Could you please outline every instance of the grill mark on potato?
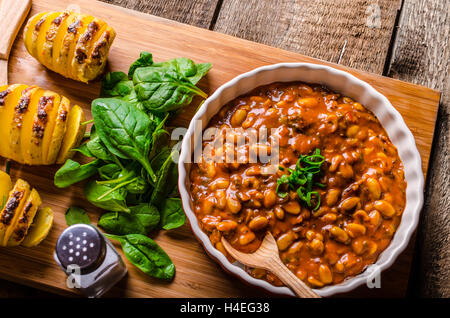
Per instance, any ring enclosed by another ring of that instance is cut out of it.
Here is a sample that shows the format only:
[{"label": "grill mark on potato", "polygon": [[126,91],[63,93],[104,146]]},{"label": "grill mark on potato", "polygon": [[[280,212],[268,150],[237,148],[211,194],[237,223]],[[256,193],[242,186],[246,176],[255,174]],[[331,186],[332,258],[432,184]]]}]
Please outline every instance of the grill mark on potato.
[{"label": "grill mark on potato", "polygon": [[43,18],[41,19],[36,23],[35,27],[35,31],[39,31],[41,27],[41,26],[45,21],[47,19]]},{"label": "grill mark on potato", "polygon": [[88,27],[85,33],[80,37],[79,42],[80,43],[84,45],[84,47],[81,47],[76,50],[75,58],[79,64],[83,64],[86,58],[87,58],[86,49],[86,44],[91,40],[92,40],[96,33],[99,31],[100,27],[98,23],[99,22],[93,21],[88,25]]},{"label": "grill mark on potato", "polygon": [[[33,130],[33,136],[37,138],[38,139],[42,139],[44,134],[45,128],[43,126],[36,123],[35,124],[34,122],[32,132]],[[34,144],[39,144],[39,140],[38,140],[34,142],[36,143]]]},{"label": "grill mark on potato", "polygon": [[39,101],[38,108],[37,116],[39,120],[43,122],[45,124],[47,121],[47,115],[46,108],[48,104],[53,104],[54,96],[42,96]]},{"label": "grill mark on potato", "polygon": [[33,125],[32,129],[33,135],[37,140],[35,140],[35,144],[39,144],[41,139],[43,138],[46,124],[48,119],[47,108],[48,105],[52,105],[54,101],[55,96],[42,96],[39,100],[37,113],[37,117],[34,122]]},{"label": "grill mark on potato", "polygon": [[87,56],[83,49],[79,48],[76,50],[76,54],[75,57],[77,61],[79,64],[83,64],[83,63],[87,57]]},{"label": "grill mark on potato", "polygon": [[16,229],[14,233],[15,233],[15,239],[16,241],[20,241],[25,237],[27,230],[27,228],[25,227],[18,227],[20,228]]},{"label": "grill mark on potato", "polygon": [[21,217],[18,222],[21,226],[18,227],[14,232],[15,236],[14,239],[18,241],[22,240],[26,234],[27,232],[27,226],[29,221],[29,217],[28,214],[33,206],[32,202],[28,202],[25,207],[24,209],[24,213]]},{"label": "grill mark on potato", "polygon": [[27,111],[29,106],[30,100],[30,96],[26,95],[24,96],[22,96],[18,104],[15,108],[16,113],[18,114],[22,114]]},{"label": "grill mark on potato", "polygon": [[80,43],[85,44],[92,39],[99,29],[99,25],[96,21],[92,21],[88,26],[87,30],[86,31],[82,36],[80,39]]},{"label": "grill mark on potato", "polygon": [[[62,21],[69,16],[69,15],[66,11],[59,16],[55,18],[52,22],[52,24],[58,27],[59,27]],[[48,41],[52,41],[56,37],[58,29],[54,29],[50,28],[51,29],[47,32],[46,39]]]},{"label": "grill mark on potato", "polygon": [[101,57],[101,55],[100,50],[105,46],[106,46],[110,38],[110,33],[109,31],[105,31],[105,34],[103,40],[99,43],[97,44],[92,53],[91,58],[94,59],[100,59]]},{"label": "grill mark on potato", "polygon": [[59,116],[59,119],[64,122],[67,120],[68,112],[65,110],[63,110]]},{"label": "grill mark on potato", "polygon": [[0,92],[0,106],[4,106],[5,100],[5,99],[9,93],[10,93],[12,92],[8,89],[7,89],[4,91]]},{"label": "grill mark on potato", "polygon": [[33,206],[32,202],[28,202],[24,209],[24,213],[22,217],[20,218],[19,222],[22,222],[23,223],[27,221],[29,211],[30,211]]},{"label": "grill mark on potato", "polygon": [[15,108],[15,111],[13,123],[17,129],[22,127],[23,119],[23,114],[27,112],[30,102],[31,98],[30,96],[30,92],[36,87],[34,86],[29,86],[22,91],[22,95],[18,103]]},{"label": "grill mark on potato", "polygon": [[67,30],[68,33],[74,33],[72,34],[76,35],[78,29],[82,24],[80,20],[78,20],[76,21],[69,26]]},{"label": "grill mark on potato", "polygon": [[24,192],[22,191],[15,191],[12,195],[11,199],[6,204],[0,220],[4,225],[8,225],[11,223],[13,216],[14,218],[15,211],[19,205],[22,198],[23,198]]}]

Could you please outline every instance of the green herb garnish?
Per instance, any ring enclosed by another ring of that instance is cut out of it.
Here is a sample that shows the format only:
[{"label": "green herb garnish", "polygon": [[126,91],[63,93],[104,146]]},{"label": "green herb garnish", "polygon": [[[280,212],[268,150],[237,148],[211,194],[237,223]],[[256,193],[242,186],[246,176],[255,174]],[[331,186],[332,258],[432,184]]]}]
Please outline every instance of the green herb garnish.
[{"label": "green herb garnish", "polygon": [[[288,192],[284,192],[280,191],[280,186],[285,185],[290,189],[296,191],[301,202],[306,203],[307,206],[311,208],[313,203],[313,198],[317,202],[313,209],[313,211],[317,210],[320,206],[321,201],[319,192],[314,190],[313,187],[317,187],[324,188],[324,185],[316,181],[317,177],[319,177],[321,173],[321,167],[325,159],[320,153],[320,149],[316,149],[312,155],[301,155],[296,164],[296,168],[294,169],[287,168],[289,175],[282,175],[277,181],[276,191],[279,197],[284,198],[288,195]],[[280,166],[279,168],[282,172],[286,169]]]}]

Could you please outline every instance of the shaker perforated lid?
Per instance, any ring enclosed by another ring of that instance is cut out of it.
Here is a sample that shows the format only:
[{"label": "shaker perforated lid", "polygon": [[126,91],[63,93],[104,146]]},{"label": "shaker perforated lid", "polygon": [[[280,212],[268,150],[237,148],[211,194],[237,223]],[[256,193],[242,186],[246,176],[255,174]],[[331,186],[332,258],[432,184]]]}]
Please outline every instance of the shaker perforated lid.
[{"label": "shaker perforated lid", "polygon": [[103,260],[105,252],[105,243],[102,237],[94,227],[84,224],[77,224],[69,227],[62,233],[58,240],[56,247],[56,254],[62,266],[66,268],[70,265],[78,265],[82,271],[86,272],[87,271],[93,270],[99,266]]}]

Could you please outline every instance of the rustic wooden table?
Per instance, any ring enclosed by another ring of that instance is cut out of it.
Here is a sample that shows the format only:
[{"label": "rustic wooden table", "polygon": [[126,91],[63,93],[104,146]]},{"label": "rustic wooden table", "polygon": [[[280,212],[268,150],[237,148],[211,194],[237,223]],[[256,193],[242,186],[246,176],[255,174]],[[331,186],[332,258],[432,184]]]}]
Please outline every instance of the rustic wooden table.
[{"label": "rustic wooden table", "polygon": [[[336,0],[331,3],[325,0],[132,0],[101,0],[106,2],[200,27],[224,33],[367,71],[423,85],[441,91],[442,94],[425,193],[425,203],[416,237],[392,267],[382,275],[383,295],[374,291],[373,296],[401,296],[450,297],[450,218],[448,212],[450,208],[450,133],[449,129],[450,95],[449,65],[450,61],[449,33],[450,25],[450,0]],[[41,297],[54,296],[41,291],[0,280],[0,297]]]}]

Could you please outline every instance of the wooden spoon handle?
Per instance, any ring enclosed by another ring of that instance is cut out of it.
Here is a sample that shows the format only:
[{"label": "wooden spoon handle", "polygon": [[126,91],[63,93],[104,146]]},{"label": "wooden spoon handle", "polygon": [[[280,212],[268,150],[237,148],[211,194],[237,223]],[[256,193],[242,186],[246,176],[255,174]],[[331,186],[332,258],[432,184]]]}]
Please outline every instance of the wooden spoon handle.
[{"label": "wooden spoon handle", "polygon": [[298,297],[307,298],[322,298],[310,288],[301,280],[288,269],[280,260],[276,258],[272,258],[268,264],[269,270],[273,272],[283,283],[291,288],[295,292]]},{"label": "wooden spoon handle", "polygon": [[0,59],[7,60],[13,43],[17,34],[27,15],[31,7],[31,0],[0,0]]}]

